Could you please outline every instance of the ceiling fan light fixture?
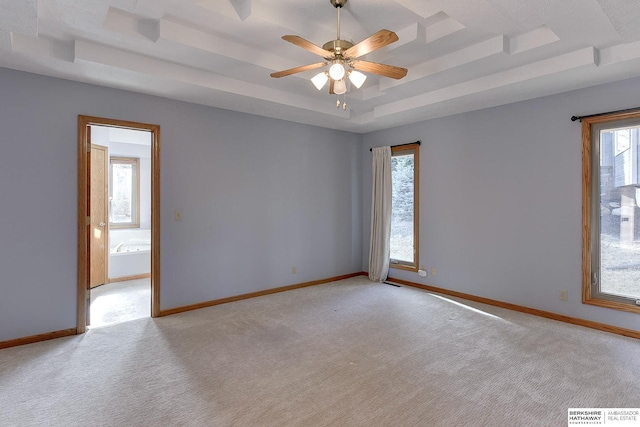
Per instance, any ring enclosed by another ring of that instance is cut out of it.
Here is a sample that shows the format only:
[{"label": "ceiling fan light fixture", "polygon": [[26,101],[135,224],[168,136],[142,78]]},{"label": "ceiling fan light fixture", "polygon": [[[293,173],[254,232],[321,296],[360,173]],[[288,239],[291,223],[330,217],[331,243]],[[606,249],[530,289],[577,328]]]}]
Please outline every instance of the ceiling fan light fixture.
[{"label": "ceiling fan light fixture", "polygon": [[335,82],[342,80],[345,74],[345,70],[344,65],[340,62],[334,62],[336,63],[332,64],[329,70],[329,75]]},{"label": "ceiling fan light fixture", "polygon": [[397,34],[389,30],[382,29],[356,44],[350,41],[343,40],[340,35],[340,11],[347,4],[348,0],[329,0],[337,12],[337,34],[335,39],[327,42],[321,47],[299,36],[293,35],[284,35],[282,39],[321,57],[324,61],[297,67],[277,72],[271,73],[271,77],[278,78],[315,69],[327,67],[324,71],[315,75],[311,80],[315,87],[319,90],[326,86],[328,80],[330,84],[329,93],[338,95],[337,107],[346,110],[346,103],[344,97],[341,105],[339,95],[344,95],[349,89],[347,85],[360,89],[368,77],[355,69],[377,75],[396,79],[400,79],[406,76],[408,70],[404,68],[362,60],[361,57],[399,40]]},{"label": "ceiling fan light fixture", "polygon": [[329,79],[329,78],[326,71],[322,71],[324,72],[319,73],[312,78],[311,81],[317,89],[317,90],[321,90],[325,85]]},{"label": "ceiling fan light fixture", "polygon": [[364,83],[366,81],[367,77],[366,75],[360,72],[355,70],[351,70],[349,74],[349,79],[354,86],[359,89]]},{"label": "ceiling fan light fixture", "polygon": [[340,95],[346,93],[347,89],[346,88],[346,83],[344,79],[340,80],[335,81],[334,86],[334,93],[338,95]]}]

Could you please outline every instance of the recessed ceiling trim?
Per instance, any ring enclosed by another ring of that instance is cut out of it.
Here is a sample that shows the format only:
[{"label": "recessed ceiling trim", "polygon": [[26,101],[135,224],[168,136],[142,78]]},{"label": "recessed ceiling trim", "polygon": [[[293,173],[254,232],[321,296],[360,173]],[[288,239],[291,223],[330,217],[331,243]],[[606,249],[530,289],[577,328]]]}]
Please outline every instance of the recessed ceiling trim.
[{"label": "recessed ceiling trim", "polygon": [[35,58],[45,57],[58,59],[70,63],[74,62],[74,42],[64,42],[46,39],[13,32],[11,34],[11,47],[14,52],[19,52]]},{"label": "recessed ceiling trim", "polygon": [[640,58],[640,42],[634,42],[636,43],[623,44],[599,50],[599,66],[608,66]]},{"label": "recessed ceiling trim", "polygon": [[396,0],[396,2],[419,16],[425,19],[429,18],[441,12],[441,8],[435,3],[422,0]]},{"label": "recessed ceiling trim", "polygon": [[166,19],[161,19],[160,23],[159,40],[165,40],[191,47],[201,50],[230,58],[256,66],[262,67],[270,71],[275,71],[284,65],[285,68],[291,68],[299,64],[282,57],[267,52],[245,46],[201,31]]},{"label": "recessed ceiling trim", "polygon": [[426,28],[418,23],[414,23],[400,30],[395,31],[399,38],[399,40],[393,44],[388,46],[387,49],[388,51],[392,51],[397,49],[402,46],[415,42],[420,43],[426,43]]},{"label": "recessed ceiling trim", "polygon": [[114,67],[181,82],[200,87],[267,101],[277,99],[279,104],[345,118],[345,112],[323,105],[313,98],[293,94],[231,78],[214,74],[201,70],[169,62],[124,51],[109,47],[78,40],[75,44],[75,62],[82,61],[91,62]]},{"label": "recessed ceiling trim", "polygon": [[510,39],[510,54],[517,54],[536,48],[541,47],[560,40],[560,39],[552,30],[545,26],[543,26],[527,33],[514,37]]},{"label": "recessed ceiling trim", "polygon": [[588,66],[596,67],[596,52],[594,48],[585,48],[580,50],[540,61],[486,76],[418,95],[398,101],[374,107],[374,114],[376,118],[430,105],[490,90],[496,88],[511,85],[577,68]]},{"label": "recessed ceiling trim", "polygon": [[437,40],[453,34],[466,28],[465,26],[451,17],[447,18],[426,27],[426,33],[425,38],[427,43],[431,43]]},{"label": "recessed ceiling trim", "polygon": [[411,67],[411,71],[403,80],[389,80],[381,81],[379,85],[381,90],[385,90],[418,80],[423,79],[438,73],[444,72],[453,68],[469,64],[475,61],[500,54],[506,54],[506,40],[504,36],[497,36],[490,39],[437,58],[430,60],[418,65]]},{"label": "recessed ceiling trim", "polygon": [[241,21],[245,21],[251,15],[252,5],[252,0],[229,0],[239,17]]}]

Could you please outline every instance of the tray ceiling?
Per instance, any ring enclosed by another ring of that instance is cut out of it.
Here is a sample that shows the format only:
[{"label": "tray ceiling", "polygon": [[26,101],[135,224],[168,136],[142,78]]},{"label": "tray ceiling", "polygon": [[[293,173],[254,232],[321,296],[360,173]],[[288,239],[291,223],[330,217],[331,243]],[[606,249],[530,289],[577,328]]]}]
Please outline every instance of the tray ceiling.
[{"label": "tray ceiling", "polygon": [[314,125],[356,132],[365,132],[546,95],[640,75],[640,4],[633,0],[350,0],[342,11],[341,38],[357,43],[382,28],[397,32],[399,41],[368,55],[363,59],[409,68],[408,76],[398,81],[369,74],[364,86],[347,93],[348,110],[336,109],[336,96],[314,88],[309,79],[318,71],[314,70],[278,79],[269,78],[271,72],[317,62],[318,57],[281,39],[282,34],[296,34],[320,46],[336,37],[336,11],[327,0],[49,0],[0,0],[0,67],[4,67]]}]

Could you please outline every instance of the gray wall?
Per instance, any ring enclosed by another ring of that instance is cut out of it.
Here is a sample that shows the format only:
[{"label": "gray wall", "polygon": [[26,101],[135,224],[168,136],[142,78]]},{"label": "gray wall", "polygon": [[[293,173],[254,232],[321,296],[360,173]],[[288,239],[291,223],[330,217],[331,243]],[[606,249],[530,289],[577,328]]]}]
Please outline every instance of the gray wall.
[{"label": "gray wall", "polygon": [[[639,106],[640,78],[391,129],[362,136],[18,72],[0,68],[0,193],[2,212],[0,227],[0,341],[75,327],[76,305],[77,114],[161,124],[161,305],[164,309],[367,269],[371,182],[370,147],[421,140],[420,264],[438,268],[438,276],[423,279],[413,273],[391,270],[395,277],[632,329],[640,328],[638,315],[581,304],[581,125],[569,121],[570,116]],[[558,301],[559,289],[569,290],[569,302]],[[173,221],[175,210],[183,210],[183,221]],[[299,272],[292,276],[290,267],[297,266]]]},{"label": "gray wall", "polygon": [[[569,121],[572,115],[590,114],[639,106],[640,78],[474,112],[432,120],[364,135],[361,153],[363,161],[363,270],[368,270],[371,185],[371,147],[422,141],[420,152],[420,265],[437,268],[437,276],[422,278],[415,273],[391,269],[391,276],[420,283],[636,330],[640,328],[639,315],[581,304],[581,124]],[[559,301],[560,289],[568,290],[569,301]]]},{"label": "gray wall", "polygon": [[[161,307],[165,309],[259,290],[361,271],[361,136],[67,81],[0,69],[0,195],[2,202],[0,236],[0,341],[74,327],[76,321],[77,205],[77,114],[160,124],[161,130]],[[174,222],[174,211],[180,209],[184,220]],[[297,266],[298,273],[292,276],[290,267]]]}]

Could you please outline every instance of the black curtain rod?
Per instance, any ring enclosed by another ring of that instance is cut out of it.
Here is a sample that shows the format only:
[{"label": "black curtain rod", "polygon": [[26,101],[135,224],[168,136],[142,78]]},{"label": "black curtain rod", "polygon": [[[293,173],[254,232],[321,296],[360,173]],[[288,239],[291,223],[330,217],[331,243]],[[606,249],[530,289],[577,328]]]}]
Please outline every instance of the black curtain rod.
[{"label": "black curtain rod", "polygon": [[[398,147],[410,145],[417,144],[417,145],[421,145],[421,141],[417,140],[419,141],[417,141],[410,143],[396,145],[390,147]],[[372,149],[371,147],[369,151],[372,151]]]},{"label": "black curtain rod", "polygon": [[638,108],[633,108],[629,109],[613,111],[604,113],[601,113],[583,116],[573,116],[571,117],[571,121],[577,121],[577,120],[581,121],[586,118],[596,117],[611,114],[615,114],[631,112],[640,111],[640,107],[636,107]]}]

